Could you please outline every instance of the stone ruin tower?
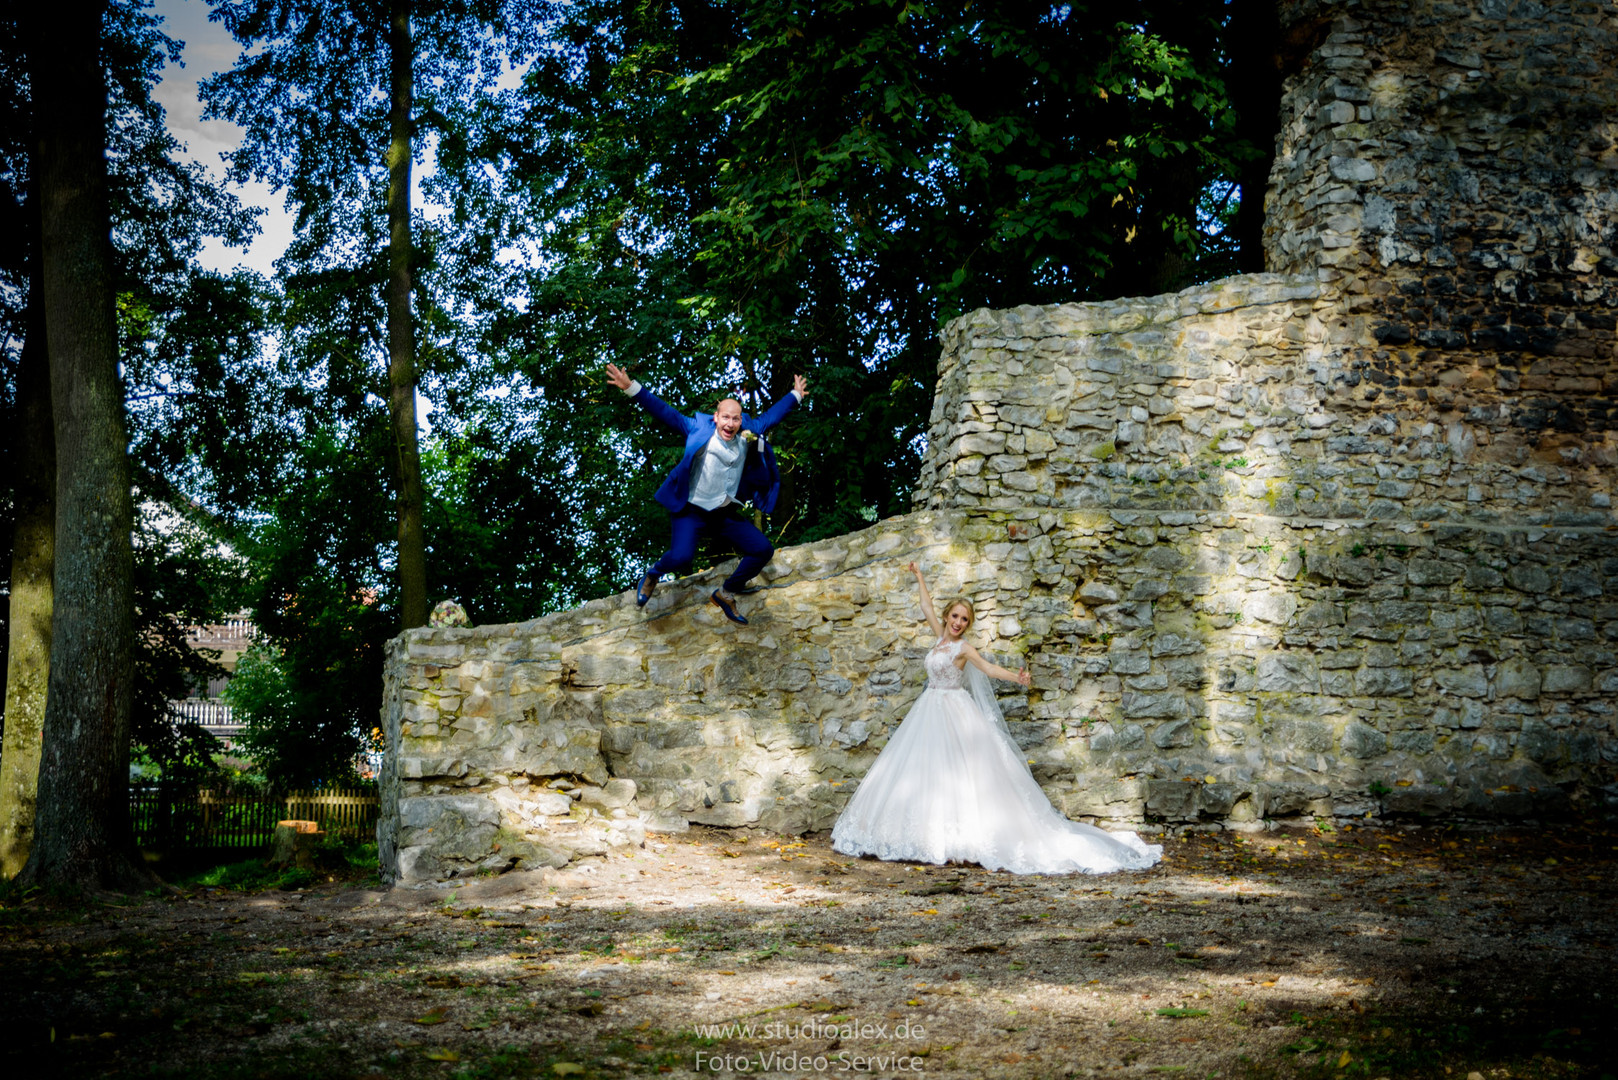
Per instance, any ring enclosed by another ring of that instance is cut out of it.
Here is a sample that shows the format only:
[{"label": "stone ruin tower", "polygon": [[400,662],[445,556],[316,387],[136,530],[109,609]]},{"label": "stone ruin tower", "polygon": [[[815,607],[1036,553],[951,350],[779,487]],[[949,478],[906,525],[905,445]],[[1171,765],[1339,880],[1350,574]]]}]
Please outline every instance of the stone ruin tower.
[{"label": "stone ruin tower", "polygon": [[797,832],[828,827],[919,690],[924,634],[905,563],[920,561],[941,594],[964,592],[978,603],[977,644],[1031,664],[1035,687],[1002,703],[1045,791],[1070,816],[1139,826],[1256,828],[1284,820],[1541,817],[1618,804],[1618,522],[1610,507],[1618,445],[1618,287],[1618,10],[1585,0],[1308,0],[1280,5],[1285,39],[1300,44],[1287,69],[1264,228],[1268,273],[1230,278],[1167,296],[966,314],[945,329],[928,451],[913,512],[848,536],[779,552],[746,629],[726,626],[701,603],[711,585],[662,589],[644,613],[623,595],[519,625],[409,632],[390,644],[383,716],[388,743],[379,834],[385,873],[405,882],[583,859],[692,822]]}]

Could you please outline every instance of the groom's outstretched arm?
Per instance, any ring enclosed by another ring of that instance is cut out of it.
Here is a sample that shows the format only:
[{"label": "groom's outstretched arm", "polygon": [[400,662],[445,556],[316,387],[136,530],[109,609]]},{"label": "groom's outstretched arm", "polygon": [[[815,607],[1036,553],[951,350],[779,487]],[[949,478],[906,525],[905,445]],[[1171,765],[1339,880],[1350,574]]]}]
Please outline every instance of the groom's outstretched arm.
[{"label": "groom's outstretched arm", "polygon": [[794,375],[794,389],[774,404],[763,414],[754,420],[753,425],[758,432],[765,432],[780,422],[795,406],[809,395],[808,383],[803,375]]},{"label": "groom's outstretched arm", "polygon": [[692,427],[689,419],[678,412],[628,376],[626,371],[609,362],[605,367],[609,383],[631,397],[652,415],[683,434],[687,434]]}]

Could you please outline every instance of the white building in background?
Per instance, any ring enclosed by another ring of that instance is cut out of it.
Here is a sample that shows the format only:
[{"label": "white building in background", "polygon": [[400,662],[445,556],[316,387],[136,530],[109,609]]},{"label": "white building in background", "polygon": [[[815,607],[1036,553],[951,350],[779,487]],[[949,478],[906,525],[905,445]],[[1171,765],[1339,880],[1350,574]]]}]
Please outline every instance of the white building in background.
[{"label": "white building in background", "polygon": [[[221,740],[226,749],[232,748],[244,725],[232,715],[232,707],[222,699],[223,690],[235,673],[238,663],[256,635],[250,612],[241,611],[225,616],[221,622],[188,627],[185,640],[191,649],[216,651],[225,673],[194,689],[190,697],[169,701],[169,713],[175,725],[198,724]],[[201,549],[208,556],[234,565],[245,575],[247,563],[226,543],[202,528],[193,517],[160,500],[146,497],[137,491],[135,545],[166,545],[176,548]],[[206,513],[193,506],[194,513]]]},{"label": "white building in background", "polygon": [[214,650],[220,654],[217,662],[225,669],[226,675],[211,680],[191,698],[170,701],[170,711],[176,724],[198,724],[219,739],[227,749],[232,747],[243,726],[233,715],[232,707],[221,698],[223,691],[236,670],[237,664],[255,636],[255,628],[249,612],[239,612],[226,617],[221,623],[190,627],[187,634],[187,641],[191,648]]}]

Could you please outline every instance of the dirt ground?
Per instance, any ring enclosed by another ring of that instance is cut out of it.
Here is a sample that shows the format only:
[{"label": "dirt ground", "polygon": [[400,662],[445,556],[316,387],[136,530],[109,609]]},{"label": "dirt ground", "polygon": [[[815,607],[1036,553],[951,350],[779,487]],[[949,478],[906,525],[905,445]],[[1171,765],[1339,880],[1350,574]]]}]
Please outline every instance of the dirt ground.
[{"label": "dirt ground", "polygon": [[826,835],[797,840],[722,829],[653,837],[644,848],[575,870],[481,879],[452,890],[379,890],[336,878],[299,892],[194,889],[85,908],[14,897],[0,908],[0,1053],[10,1076],[339,1077],[901,1076],[1018,1078],[1163,1073],[1200,1077],[1597,1077],[1618,1075],[1618,987],[1612,971],[1618,926],[1618,832],[1588,822],[1530,831],[1348,829],[1167,837],[1164,863],[1147,873],[1053,879],[851,859],[831,853]]}]

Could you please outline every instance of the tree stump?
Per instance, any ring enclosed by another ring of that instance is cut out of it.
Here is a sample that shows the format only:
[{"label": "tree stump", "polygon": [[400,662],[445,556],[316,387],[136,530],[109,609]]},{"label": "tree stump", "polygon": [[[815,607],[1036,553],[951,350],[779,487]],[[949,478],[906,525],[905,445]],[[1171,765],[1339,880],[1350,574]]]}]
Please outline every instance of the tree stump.
[{"label": "tree stump", "polygon": [[325,835],[317,822],[301,820],[284,820],[277,823],[267,864],[282,868],[290,866],[311,870],[315,868],[315,852]]}]

